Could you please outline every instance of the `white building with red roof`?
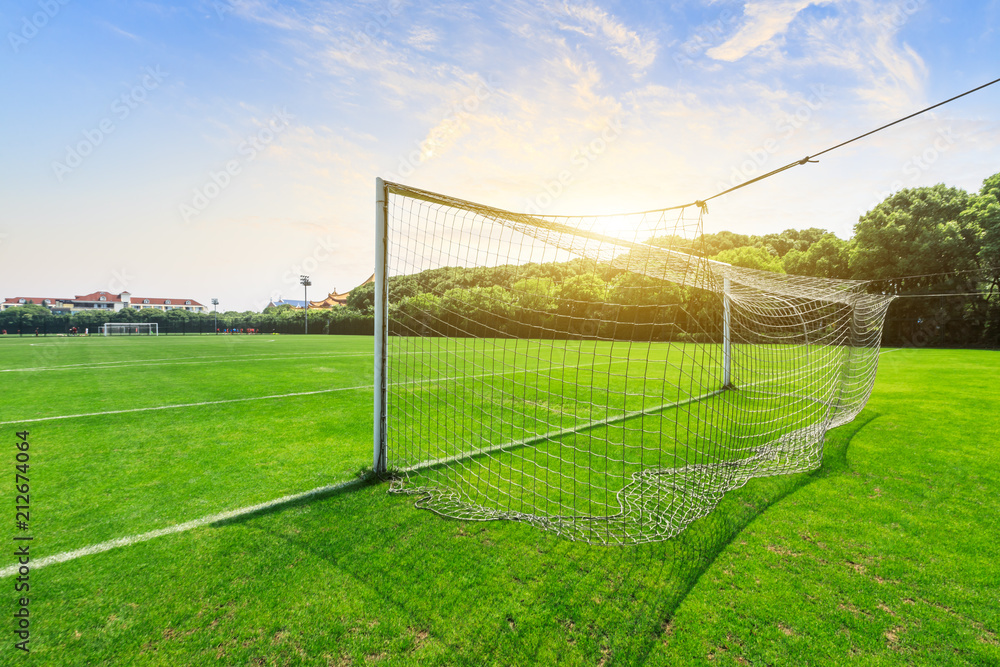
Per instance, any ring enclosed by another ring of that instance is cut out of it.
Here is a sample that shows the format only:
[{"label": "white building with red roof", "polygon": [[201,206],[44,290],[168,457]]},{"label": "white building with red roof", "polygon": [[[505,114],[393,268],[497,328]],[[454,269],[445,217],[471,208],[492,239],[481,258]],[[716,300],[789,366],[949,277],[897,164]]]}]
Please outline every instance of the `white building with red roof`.
[{"label": "white building with red roof", "polygon": [[32,304],[44,305],[56,314],[72,314],[76,312],[103,310],[116,312],[129,307],[137,310],[144,309],[151,309],[163,311],[182,310],[201,313],[208,312],[208,308],[199,302],[189,298],[137,297],[126,291],[116,294],[104,291],[98,291],[70,298],[34,297],[9,297],[0,302],[0,311],[17,306]]},{"label": "white building with red roof", "polygon": [[48,308],[55,314],[64,314],[72,312],[73,306],[72,299],[66,298],[42,297],[11,297],[3,300],[0,304],[0,311],[13,307],[33,304],[42,305]]}]

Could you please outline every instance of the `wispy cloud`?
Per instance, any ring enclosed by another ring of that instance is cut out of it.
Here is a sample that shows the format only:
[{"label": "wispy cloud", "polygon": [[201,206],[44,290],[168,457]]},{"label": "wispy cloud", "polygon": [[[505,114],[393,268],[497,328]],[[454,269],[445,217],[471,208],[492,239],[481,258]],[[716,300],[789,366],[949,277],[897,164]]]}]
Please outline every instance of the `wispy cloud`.
[{"label": "wispy cloud", "polygon": [[594,4],[565,2],[549,5],[550,10],[557,16],[561,28],[578,32],[583,35],[597,39],[604,43],[611,52],[622,58],[637,70],[637,74],[642,73],[654,63],[659,47],[658,41],[654,38],[645,38],[618,19]]},{"label": "wispy cloud", "polygon": [[[712,193],[753,150],[780,138],[768,164],[805,152],[856,127],[857,106],[877,106],[882,114],[892,105],[912,108],[926,74],[919,54],[898,40],[899,10],[873,0],[799,0],[747,2],[742,16],[720,23],[719,37],[696,66],[714,69],[711,83],[666,79],[654,85],[646,71],[658,68],[659,41],[649,30],[590,1],[555,0],[541,7],[516,0],[499,7],[458,4],[408,5],[379,2],[353,7],[315,3],[290,8],[260,0],[238,0],[240,16],[277,28],[301,62],[332,78],[328,84],[399,120],[377,139],[374,171],[395,172],[408,165],[405,181],[472,194],[484,187],[515,192],[537,191],[537,184],[559,172],[609,125],[621,123],[614,147],[575,181],[581,199],[621,189],[621,178],[646,183],[654,205]],[[835,71],[837,98],[819,112],[809,84],[829,81]],[[455,112],[492,74],[499,77],[487,98],[477,99],[474,112]],[[788,131],[788,119],[798,114],[796,129],[809,123],[820,112],[834,121],[802,133]],[[805,11],[822,4],[824,11]],[[573,206],[568,197],[559,204]]]},{"label": "wispy cloud", "polygon": [[[888,111],[897,111],[911,108],[922,100],[923,87],[928,71],[922,58],[911,46],[899,40],[899,32],[913,14],[925,8],[926,0],[883,2],[879,0],[787,0],[777,3],[754,0],[746,4],[743,18],[734,34],[723,42],[706,50],[704,54],[717,63],[734,63],[745,61],[757,77],[770,74],[786,79],[792,74],[821,72],[827,81],[835,71],[856,79],[853,95],[864,104]],[[825,5],[829,10],[819,13],[804,10]],[[707,69],[713,69],[709,63],[701,63]]]},{"label": "wispy cloud", "polygon": [[313,13],[308,16],[302,16],[293,7],[273,5],[267,0],[228,0],[229,7],[235,16],[283,30],[311,31],[326,32],[327,17],[330,17],[331,8],[325,8],[323,12]]},{"label": "wispy cloud", "polygon": [[137,42],[141,41],[141,38],[109,22],[101,21],[100,24],[106,29],[116,34]]},{"label": "wispy cloud", "polygon": [[[437,0],[202,0],[191,3],[137,0],[127,6],[146,17],[106,9],[60,15],[60,21],[88,21],[15,63],[26,102],[11,109],[20,131],[12,142],[7,178],[10,215],[27,247],[59,233],[56,264],[73,266],[71,255],[97,238],[112,239],[111,255],[151,242],[165,244],[163,257],[188,256],[192,267],[222,267],[240,277],[223,297],[227,307],[250,294],[265,296],[328,235],[340,248],[315,270],[315,284],[346,287],[371,273],[372,179],[395,172],[412,185],[522,211],[534,205],[553,215],[650,209],[700,199],[929,104],[924,88],[963,86],[992,62],[998,0],[969,7],[922,0],[692,0],[668,3],[597,0],[507,0],[502,3]],[[708,226],[756,233],[815,224],[847,235],[858,214],[893,188],[939,182],[975,187],[995,168],[998,136],[989,92],[935,115],[930,114],[712,203]],[[168,57],[171,80],[139,119],[150,124],[113,138],[86,170],[58,191],[32,174],[49,174],[49,158],[84,140],[107,99],[127,91],[129,80],[106,54],[127,63],[143,52],[150,63]],[[242,169],[186,235],[176,235],[178,205],[237,157]],[[250,162],[237,148],[246,137],[259,134],[274,105],[288,108],[297,119]],[[197,270],[180,277],[169,261],[152,258],[142,270],[176,289],[203,290],[213,277]],[[58,118],[41,106],[57,86],[67,98]],[[32,275],[30,261],[12,255],[5,245],[10,275]],[[946,129],[955,140],[931,163],[926,154]],[[96,97],[80,91],[79,80],[93,80]],[[908,173],[917,160],[928,164],[912,177]]]},{"label": "wispy cloud", "polygon": [[813,4],[827,4],[823,2],[814,2],[810,0],[786,0],[777,2],[757,0],[746,3],[744,9],[745,21],[735,35],[722,44],[707,51],[708,56],[715,59],[732,62],[740,59],[784,32],[801,11]]},{"label": "wispy cloud", "polygon": [[864,103],[887,113],[895,113],[911,110],[923,101],[924,84],[929,74],[926,64],[919,54],[908,44],[899,40],[898,33],[909,17],[905,9],[912,6],[918,12],[924,3],[885,3],[874,0],[859,0],[837,14],[823,19],[804,22],[802,39],[805,53],[802,64],[817,67],[839,69],[857,78],[855,94]]},{"label": "wispy cloud", "polygon": [[[506,153],[509,148],[539,141],[560,156],[569,152],[576,133],[601,128],[619,105],[596,57],[622,59],[635,77],[655,60],[657,40],[643,38],[606,12],[590,4],[563,4],[554,7],[552,14],[523,7],[518,20],[507,26],[508,30],[479,35],[476,40],[455,40],[455,34],[447,35],[455,14],[435,5],[429,8],[371,5],[344,16],[344,9],[329,9],[324,5],[309,5],[306,15],[258,0],[243,0],[239,5],[240,17],[281,28],[301,59],[334,78],[330,85],[349,82],[353,95],[364,95],[365,103],[408,115],[406,127],[423,126],[420,135],[403,145],[404,153],[412,152],[414,144],[433,147],[433,158],[438,159],[469,136],[480,151]],[[477,99],[475,112],[454,113],[454,109],[467,103],[485,81],[494,81],[487,99]],[[572,27],[585,37],[585,48],[571,47],[557,37]],[[510,163],[530,173],[516,147],[509,155]],[[464,22],[496,21],[496,17],[466,16]],[[330,26],[328,31],[317,32],[313,25]],[[513,39],[528,48],[511,49]],[[446,42],[450,46],[446,52],[438,47]]]},{"label": "wispy cloud", "polygon": [[440,41],[440,36],[438,32],[428,27],[415,27],[410,30],[406,43],[414,48],[423,51],[431,51]]}]

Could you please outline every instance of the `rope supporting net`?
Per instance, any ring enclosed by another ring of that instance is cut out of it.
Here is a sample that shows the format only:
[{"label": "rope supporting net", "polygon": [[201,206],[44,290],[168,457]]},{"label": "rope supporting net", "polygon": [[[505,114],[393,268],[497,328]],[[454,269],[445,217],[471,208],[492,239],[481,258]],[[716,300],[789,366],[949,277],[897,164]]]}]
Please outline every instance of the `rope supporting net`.
[{"label": "rope supporting net", "polygon": [[417,495],[417,506],[460,520],[520,520],[574,539],[603,544],[630,544],[668,539],[713,509],[727,492],[756,477],[806,471],[821,465],[825,431],[852,420],[866,403],[874,381],[883,322],[892,295],[866,293],[866,282],[801,277],[735,267],[699,256],[703,209],[696,206],[613,216],[566,217],[519,214],[387,182],[385,189],[386,398],[385,449],[394,492]]}]

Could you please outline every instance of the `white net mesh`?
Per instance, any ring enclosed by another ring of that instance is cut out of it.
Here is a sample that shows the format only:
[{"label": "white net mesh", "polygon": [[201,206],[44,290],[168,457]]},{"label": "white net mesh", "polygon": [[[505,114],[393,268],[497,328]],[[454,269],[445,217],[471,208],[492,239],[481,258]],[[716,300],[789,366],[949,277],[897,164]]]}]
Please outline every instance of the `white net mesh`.
[{"label": "white net mesh", "polygon": [[865,283],[798,277],[734,267],[698,257],[701,210],[662,210],[628,215],[572,218],[522,215],[388,183],[386,212],[387,372],[386,449],[395,492],[419,495],[418,505],[447,516],[469,520],[519,519],[578,540],[607,544],[666,540],[714,508],[724,494],[755,477],[809,470],[820,464],[825,430],[851,420],[864,406],[874,381],[882,324],[891,296],[865,294]]},{"label": "white net mesh", "polygon": [[100,328],[98,332],[106,336],[119,335],[158,335],[158,323],[106,323]]}]

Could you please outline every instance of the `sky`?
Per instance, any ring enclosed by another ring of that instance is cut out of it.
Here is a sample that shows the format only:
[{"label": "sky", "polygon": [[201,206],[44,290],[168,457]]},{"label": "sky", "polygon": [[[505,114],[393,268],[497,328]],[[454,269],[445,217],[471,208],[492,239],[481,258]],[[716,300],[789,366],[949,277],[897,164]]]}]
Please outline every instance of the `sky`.
[{"label": "sky", "polygon": [[[203,0],[6,0],[0,14],[0,296],[65,297],[97,291],[220,302],[220,310],[259,310],[276,297],[302,299],[299,274],[311,275],[310,300],[357,286],[374,272],[375,177],[512,210],[560,214],[620,213],[668,207],[704,198],[1000,76],[1000,2],[832,0],[714,1],[675,2],[588,0],[479,2]],[[859,216],[898,189],[943,183],[973,191],[1000,168],[1000,84],[711,202],[705,232],[765,233],[820,226],[848,239]]]}]

